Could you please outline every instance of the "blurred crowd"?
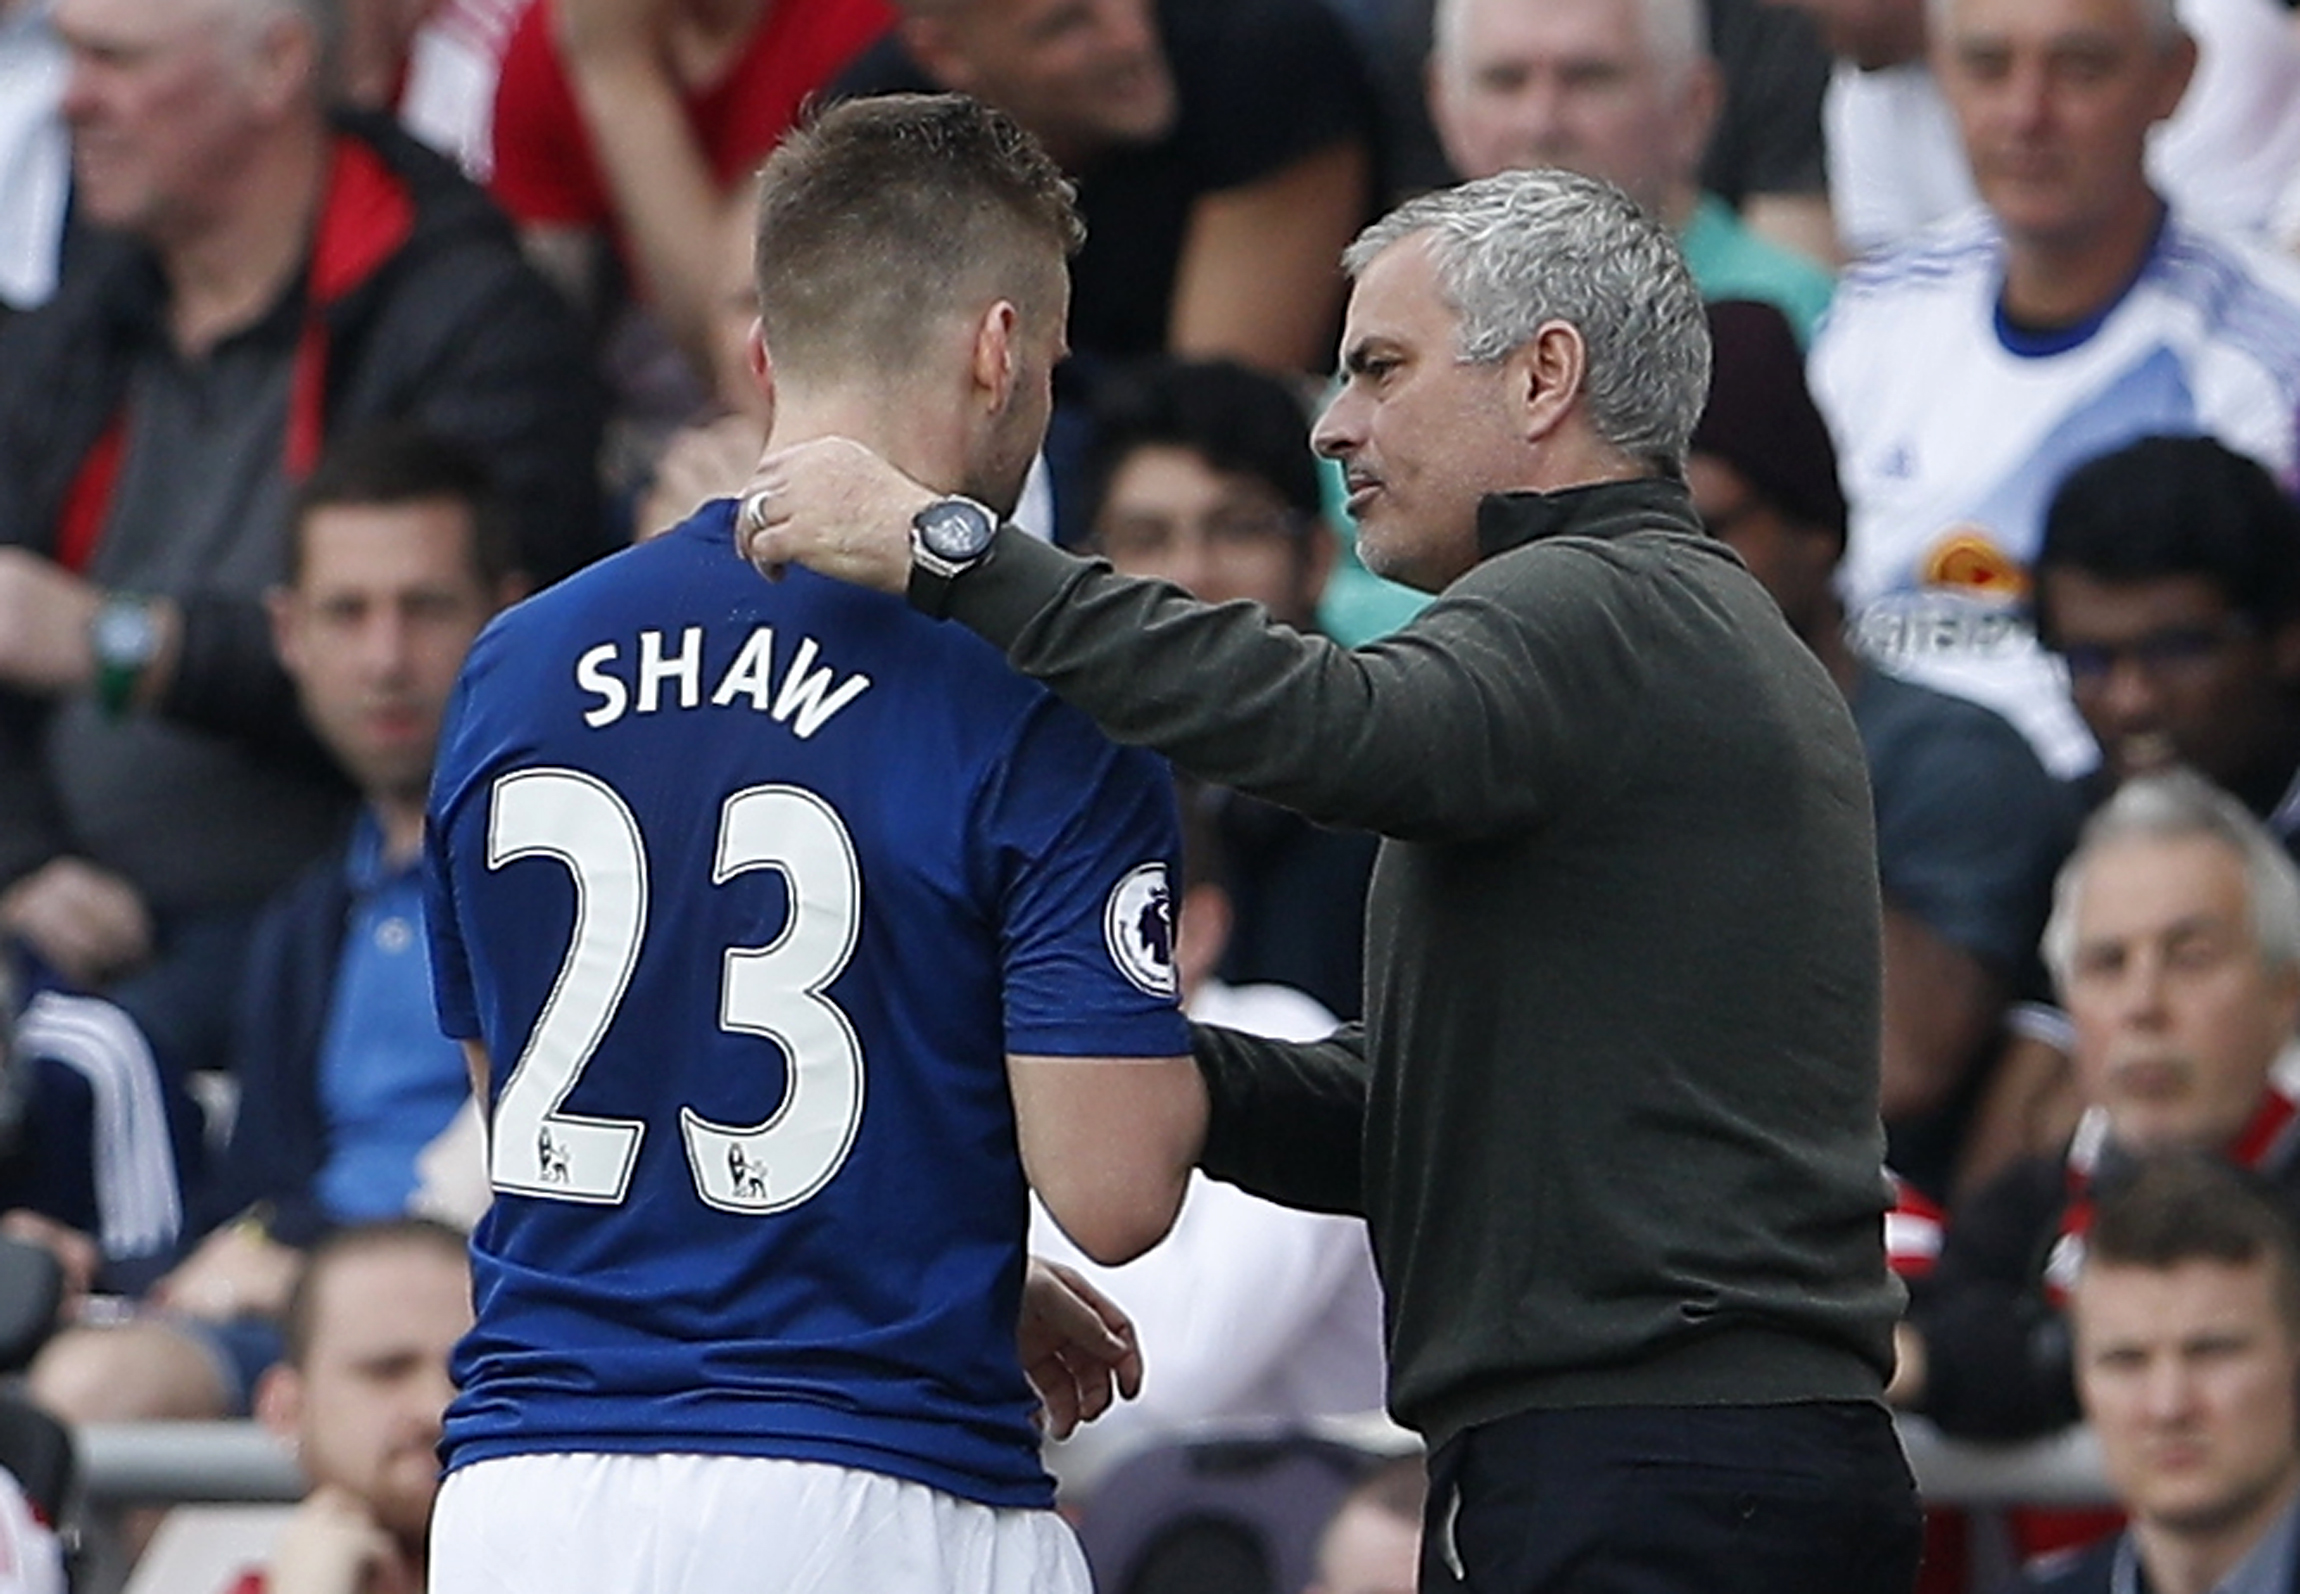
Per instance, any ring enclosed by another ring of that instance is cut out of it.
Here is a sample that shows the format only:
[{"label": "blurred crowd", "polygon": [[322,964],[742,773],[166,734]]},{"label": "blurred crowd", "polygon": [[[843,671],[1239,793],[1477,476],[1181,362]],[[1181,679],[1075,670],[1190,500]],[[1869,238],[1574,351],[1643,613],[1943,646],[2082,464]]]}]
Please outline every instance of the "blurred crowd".
[{"label": "blurred crowd", "polygon": [[[1871,764],[1886,954],[1880,1088],[1897,1263],[1912,1290],[1893,1398],[1958,1437],[2039,1436],[2112,1409],[2093,1331],[2070,1315],[2100,1214],[2184,1153],[2247,1170],[2234,1195],[2199,1176],[2161,1201],[2300,1201],[2300,11],[2275,0],[0,0],[0,925],[18,992],[0,1227],[53,1253],[69,1287],[29,1392],[66,1421],[283,1415],[277,1388],[311,1359],[314,1247],[396,1223],[337,1269],[429,1268],[431,1223],[467,1227],[486,1201],[462,1056],[435,1028],[420,927],[422,812],[439,721],[466,648],[500,607],[740,486],[764,439],[747,174],[812,105],[852,95],[960,90],[1005,109],[1072,175],[1086,223],[1051,436],[1017,517],[1033,533],[1354,644],[1373,642],[1423,601],[1360,567],[1307,419],[1331,373],[1347,242],[1401,196],[1518,166],[1562,166],[1610,180],[1674,229],[1711,310],[1715,382],[1689,470],[1695,502],[1838,682]],[[1380,1304],[1361,1223],[1284,1211],[1201,1179],[1163,1249],[1100,1280],[1141,1322],[1150,1378],[1142,1401],[1050,1455],[1075,1508],[1132,1455],[1211,1419],[1299,1423],[1381,1407]],[[1361,1012],[1361,914],[1373,843],[1222,790],[1188,786],[1180,954],[1192,1014],[1299,1037]],[[2300,1555],[2300,1435],[2282,1406],[2283,1445],[2259,1444],[2245,1532],[2183,1533],[2214,1513],[2108,1456],[2132,1526],[2111,1540],[2156,1589],[2216,1589],[2246,1558]],[[365,1521],[366,1566],[420,1579],[420,1534],[315,1469],[331,1525]],[[2112,1273],[2284,1262],[2280,1230],[2248,1251],[2119,1251]],[[2023,1519],[2023,1554],[2115,1532],[2116,1519]],[[1369,1508],[1328,1545],[1378,1541],[1412,1513]],[[2200,1395],[2162,1421],[2216,1436],[2234,1416]],[[460,1319],[413,1288],[429,1341]],[[1321,1566],[1321,1589],[1404,1588]],[[1965,1586],[1947,1553],[1928,1587]]]}]

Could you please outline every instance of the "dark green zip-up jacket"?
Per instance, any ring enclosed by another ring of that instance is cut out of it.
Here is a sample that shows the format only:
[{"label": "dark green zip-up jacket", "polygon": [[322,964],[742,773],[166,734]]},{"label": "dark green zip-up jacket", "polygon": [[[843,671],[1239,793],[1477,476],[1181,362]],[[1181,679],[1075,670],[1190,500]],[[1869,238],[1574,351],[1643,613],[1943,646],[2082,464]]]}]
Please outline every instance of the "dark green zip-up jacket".
[{"label": "dark green zip-up jacket", "polygon": [[1197,1048],[1216,1103],[1207,1169],[1280,1199],[1367,1214],[1388,1299],[1392,1409],[1435,1447],[1465,1427],[1529,1409],[1622,1404],[1770,1403],[1878,1398],[1902,1295],[1885,1270],[1878,1090],[1879,920],[1871,811],[1861,747],[1839,691],[1734,555],[1701,532],[1680,484],[1649,480],[1489,498],[1480,510],[1480,561],[1400,634],[1355,650],[1268,624],[1251,604],[1210,607],[1004,533],[992,560],[955,584],[950,611],[1123,740],[1152,745],[1200,775],[1385,838],[1368,906],[1366,1028],[1308,1048],[1203,1030]]}]

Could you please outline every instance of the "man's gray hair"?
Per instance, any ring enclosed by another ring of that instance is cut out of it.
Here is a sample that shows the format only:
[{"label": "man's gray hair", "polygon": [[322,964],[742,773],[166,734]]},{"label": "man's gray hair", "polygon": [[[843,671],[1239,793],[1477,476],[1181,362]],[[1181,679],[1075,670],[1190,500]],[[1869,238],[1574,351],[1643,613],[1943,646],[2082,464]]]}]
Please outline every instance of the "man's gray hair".
[{"label": "man's gray hair", "polygon": [[2101,851],[2134,839],[2173,841],[2201,838],[2223,845],[2239,860],[2245,877],[2250,920],[2259,957],[2269,969],[2300,967],[2300,869],[2277,837],[2237,799],[2194,772],[2183,768],[2134,777],[2121,786],[2085,824],[2077,845],[2056,879],[2052,910],[2040,949],[2057,986],[2066,991],[2077,948],[2077,916],[2086,872]]},{"label": "man's gray hair", "polygon": [[[1665,84],[1681,85],[1692,68],[1710,55],[1706,0],[1620,0],[1638,13],[1641,39]],[[1465,14],[1469,6],[1480,3],[1531,6],[1546,4],[1546,0],[1436,0],[1432,21],[1432,52],[1442,70],[1458,69]]]},{"label": "man's gray hair", "polygon": [[[2177,0],[2127,0],[2153,40],[2162,48],[2170,47],[2187,33],[2177,13]],[[1935,38],[1947,38],[1954,0],[1928,0],[1927,22]]]},{"label": "man's gray hair", "polygon": [[1671,476],[1682,476],[1689,440],[1707,398],[1711,350],[1703,303],[1671,231],[1616,187],[1597,179],[1551,168],[1509,171],[1411,199],[1365,230],[1343,255],[1353,279],[1388,248],[1411,238],[1428,237],[1441,293],[1460,319],[1457,357],[1467,363],[1491,365],[1530,341],[1545,324],[1562,321],[1578,329],[1586,349],[1584,396],[1597,436],[1625,455]]}]

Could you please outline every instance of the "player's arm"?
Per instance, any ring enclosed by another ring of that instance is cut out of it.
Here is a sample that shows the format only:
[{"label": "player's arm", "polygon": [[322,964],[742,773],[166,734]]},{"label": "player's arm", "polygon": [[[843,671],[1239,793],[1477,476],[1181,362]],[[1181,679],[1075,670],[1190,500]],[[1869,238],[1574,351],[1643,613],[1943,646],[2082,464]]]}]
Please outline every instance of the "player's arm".
[{"label": "player's arm", "polygon": [[1025,1174],[1061,1228],[1091,1258],[1108,1266],[1126,1262],[1154,1245],[1172,1225],[1205,1132],[1208,1100],[1196,1066],[1188,1056],[1140,1059],[1009,1056],[1007,1068]]}]

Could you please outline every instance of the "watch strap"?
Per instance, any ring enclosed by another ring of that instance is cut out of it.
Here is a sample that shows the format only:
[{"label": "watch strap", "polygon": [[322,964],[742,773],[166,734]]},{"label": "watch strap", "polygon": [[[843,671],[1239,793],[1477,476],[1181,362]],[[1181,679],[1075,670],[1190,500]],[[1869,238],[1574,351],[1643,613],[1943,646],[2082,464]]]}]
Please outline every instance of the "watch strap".
[{"label": "watch strap", "polygon": [[95,665],[94,694],[103,716],[114,721],[125,718],[133,706],[138,688],[157,651],[157,632],[151,597],[116,591],[106,596],[91,625],[91,639]]}]

